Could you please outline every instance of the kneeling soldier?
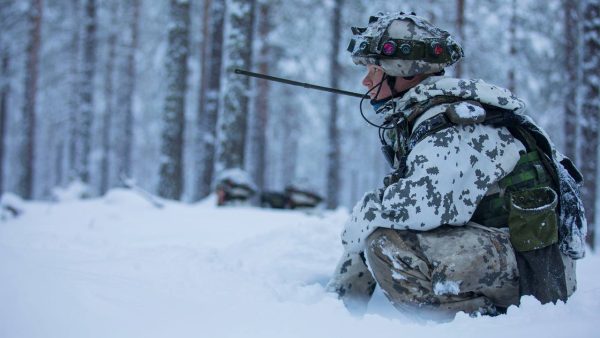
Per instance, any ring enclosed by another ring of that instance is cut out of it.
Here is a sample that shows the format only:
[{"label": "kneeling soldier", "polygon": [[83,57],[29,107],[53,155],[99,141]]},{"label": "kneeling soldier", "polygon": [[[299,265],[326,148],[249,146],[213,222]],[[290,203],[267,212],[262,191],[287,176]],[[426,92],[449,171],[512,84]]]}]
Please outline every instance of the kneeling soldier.
[{"label": "kneeling soldier", "polygon": [[556,150],[544,132],[525,113],[525,104],[507,90],[482,81],[444,77],[444,68],[458,61],[463,55],[462,48],[448,33],[414,14],[392,13],[371,17],[366,28],[352,28],[354,36],[349,47],[354,62],[366,66],[368,72],[363,81],[376,113],[368,121],[379,128],[382,150],[394,169],[384,180],[384,187],[366,194],[355,206],[342,234],[344,253],[328,286],[329,290],[337,292],[351,310],[363,312],[377,284],[398,310],[420,318],[449,320],[458,312],[494,315],[504,312],[509,305],[518,305],[521,295],[533,295],[542,302],[565,301],[575,290],[575,260],[583,257],[586,224],[578,189],[582,178],[570,161]]}]

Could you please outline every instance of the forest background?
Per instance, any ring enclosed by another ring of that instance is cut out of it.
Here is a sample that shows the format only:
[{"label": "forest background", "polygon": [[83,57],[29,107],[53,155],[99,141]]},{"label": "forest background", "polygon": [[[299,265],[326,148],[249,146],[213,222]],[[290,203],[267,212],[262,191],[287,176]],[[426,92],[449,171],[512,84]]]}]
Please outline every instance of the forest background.
[{"label": "forest background", "polygon": [[[234,74],[231,69],[240,68],[363,93],[360,82],[365,70],[353,64],[345,51],[353,26],[364,26],[377,11],[413,11],[452,33],[465,48],[465,59],[447,72],[449,76],[481,79],[508,88],[527,102],[530,115],[546,129],[560,150],[573,159],[585,176],[583,191],[591,231],[598,220],[598,132],[600,108],[600,0],[454,0],[409,0],[401,2],[370,0],[203,0],[0,0],[0,192],[13,192],[27,199],[52,199],[54,190],[79,181],[87,185],[87,196],[98,196],[130,179],[144,189],[165,198],[194,202],[206,197],[213,187],[215,174],[227,168],[242,168],[249,172],[260,190],[281,190],[291,183],[324,195],[328,208],[351,207],[364,192],[380,185],[382,177],[390,170],[381,154],[376,130],[363,121],[358,110],[360,100],[250,79]],[[593,245],[593,231],[587,240]]]}]

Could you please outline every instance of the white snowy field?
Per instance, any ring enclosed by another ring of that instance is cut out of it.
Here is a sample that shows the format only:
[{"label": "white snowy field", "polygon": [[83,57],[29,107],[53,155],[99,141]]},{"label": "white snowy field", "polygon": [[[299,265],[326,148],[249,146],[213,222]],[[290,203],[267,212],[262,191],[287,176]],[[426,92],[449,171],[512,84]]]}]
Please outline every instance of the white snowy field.
[{"label": "white snowy field", "polygon": [[341,253],[339,234],[348,213],[342,210],[320,216],[297,212],[264,210],[253,208],[215,208],[211,199],[195,204],[169,202],[160,210],[139,196],[127,190],[113,190],[101,199],[63,201],[58,203],[27,202],[23,204],[24,213],[19,217],[0,221],[0,337],[353,337],[600,337],[600,256],[589,254],[578,266],[579,289],[567,304],[541,305],[531,297],[523,298],[521,308],[511,307],[506,316],[473,318],[460,313],[453,322],[444,324],[418,324],[402,317],[389,305],[381,292],[377,291],[367,315],[361,318],[352,317],[334,296],[324,292],[324,287]]}]

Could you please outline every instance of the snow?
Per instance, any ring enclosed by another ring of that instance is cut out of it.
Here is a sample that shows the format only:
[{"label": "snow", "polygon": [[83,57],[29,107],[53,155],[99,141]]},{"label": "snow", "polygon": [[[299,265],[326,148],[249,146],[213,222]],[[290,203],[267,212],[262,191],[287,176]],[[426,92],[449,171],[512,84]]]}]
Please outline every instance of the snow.
[{"label": "snow", "polygon": [[578,265],[579,289],[567,304],[541,305],[531,297],[523,298],[521,308],[511,307],[504,316],[472,318],[460,313],[451,324],[414,323],[398,314],[378,289],[366,316],[359,319],[350,315],[339,300],[323,290],[342,250],[339,234],[349,214],[343,210],[316,215],[293,211],[263,210],[250,207],[214,208],[214,196],[193,205],[167,201],[164,208],[158,209],[144,198],[128,190],[111,190],[105,198],[54,202],[23,202],[23,215],[0,223],[0,337],[364,337],[376,332],[378,337],[418,336],[463,337],[592,337],[597,336],[595,326],[600,310],[600,256],[591,254]]},{"label": "snow", "polygon": [[55,200],[60,201],[73,201],[85,197],[89,194],[89,187],[84,183],[80,180],[75,180],[66,187],[64,188],[57,187],[52,190],[52,195]]},{"label": "snow", "polygon": [[434,286],[433,290],[435,295],[458,295],[460,292],[460,286],[461,281],[445,281],[441,282],[437,282]]},{"label": "snow", "polygon": [[220,172],[216,177],[215,182],[221,182],[225,180],[228,180],[235,183],[240,185],[244,185],[256,191],[257,189],[256,185],[252,181],[250,175],[245,171],[239,168],[234,168],[230,169],[227,169]]},{"label": "snow", "polygon": [[12,193],[5,193],[0,196],[0,206],[9,206],[19,210],[23,209],[25,205],[25,203],[23,199],[17,195]]}]

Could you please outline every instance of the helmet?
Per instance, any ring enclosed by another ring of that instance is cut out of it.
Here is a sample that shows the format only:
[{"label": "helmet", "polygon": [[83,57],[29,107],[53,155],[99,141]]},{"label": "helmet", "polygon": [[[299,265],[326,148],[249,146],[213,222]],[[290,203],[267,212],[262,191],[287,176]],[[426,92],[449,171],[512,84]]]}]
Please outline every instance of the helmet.
[{"label": "helmet", "polygon": [[379,13],[375,16],[370,17],[368,26],[364,28],[352,27],[353,37],[349,44],[348,49],[355,64],[365,65],[372,64],[381,66],[387,75],[407,77],[422,74],[436,73],[458,61],[464,54],[460,45],[452,38],[448,32],[433,25],[423,18],[413,14],[406,14],[402,12],[395,13]]}]

